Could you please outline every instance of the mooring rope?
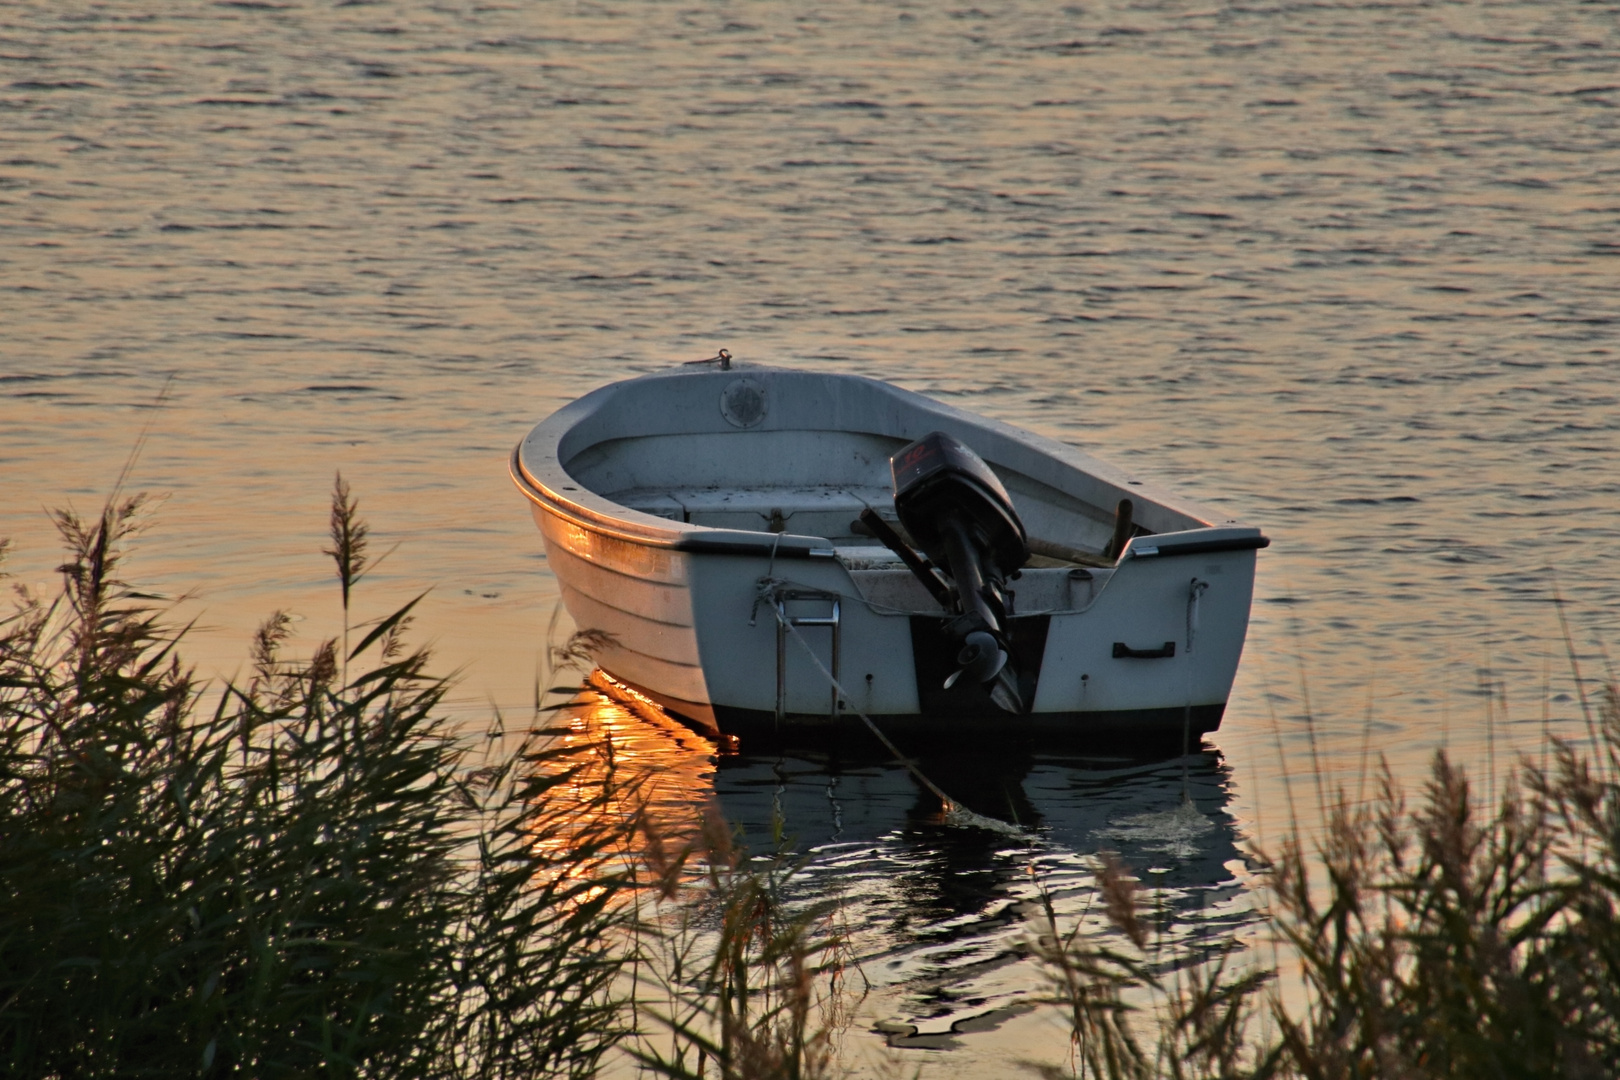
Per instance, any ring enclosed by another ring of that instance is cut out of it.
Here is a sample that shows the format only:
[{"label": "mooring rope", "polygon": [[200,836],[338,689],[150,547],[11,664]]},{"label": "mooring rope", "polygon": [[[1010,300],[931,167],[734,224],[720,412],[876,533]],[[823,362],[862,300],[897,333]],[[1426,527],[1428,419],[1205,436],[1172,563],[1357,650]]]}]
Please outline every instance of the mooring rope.
[{"label": "mooring rope", "polygon": [[953,799],[921,771],[912,759],[906,757],[882,731],[871,718],[859,710],[849,707],[850,695],[820,660],[794,624],[786,618],[780,606],[773,603],[772,608],[779,624],[788,631],[805,651],[811,661],[839,695],[847,710],[857,716],[874,736],[917,781],[940,800],[944,809],[944,819],[947,824],[965,827],[973,827],[1027,840],[1027,833],[1016,826],[1002,820],[978,814]]},{"label": "mooring rope", "polygon": [[774,602],[774,589],[788,583],[774,577],[774,567],[782,533],[777,533],[773,541],[766,576],[756,583],[756,593],[748,624],[752,629],[756,624],[758,607],[763,602]]},{"label": "mooring rope", "polygon": [[1200,598],[1210,587],[1209,582],[1193,577],[1190,583],[1186,617],[1186,639],[1185,654],[1188,659],[1184,667],[1185,700],[1182,751],[1182,796],[1184,804],[1191,805],[1190,785],[1191,721],[1193,665],[1192,658],[1196,634],[1199,626]]}]

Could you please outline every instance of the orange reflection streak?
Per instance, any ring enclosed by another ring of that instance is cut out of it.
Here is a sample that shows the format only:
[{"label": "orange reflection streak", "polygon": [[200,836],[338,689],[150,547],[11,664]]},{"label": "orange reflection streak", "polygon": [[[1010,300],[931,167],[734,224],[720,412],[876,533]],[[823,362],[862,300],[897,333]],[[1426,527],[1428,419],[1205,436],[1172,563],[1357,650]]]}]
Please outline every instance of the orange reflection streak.
[{"label": "orange reflection streak", "polygon": [[592,686],[561,711],[567,726],[555,745],[570,751],[560,759],[572,772],[567,789],[553,791],[551,798],[565,800],[560,811],[574,826],[555,835],[535,838],[538,845],[560,850],[577,838],[631,825],[620,855],[639,880],[668,892],[686,880],[690,871],[681,853],[702,844],[706,822],[715,821],[713,778],[717,745],[670,717],[658,705],[598,670],[588,678]]}]

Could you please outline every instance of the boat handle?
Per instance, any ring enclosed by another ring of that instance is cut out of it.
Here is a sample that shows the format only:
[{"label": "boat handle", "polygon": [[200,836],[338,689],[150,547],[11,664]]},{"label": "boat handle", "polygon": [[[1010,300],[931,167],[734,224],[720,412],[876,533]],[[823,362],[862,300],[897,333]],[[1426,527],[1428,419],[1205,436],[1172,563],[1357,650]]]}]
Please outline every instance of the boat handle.
[{"label": "boat handle", "polygon": [[1166,641],[1162,647],[1154,649],[1134,649],[1122,642],[1115,641],[1112,647],[1112,658],[1158,659],[1175,657],[1176,651],[1176,645],[1174,641]]},{"label": "boat handle", "polygon": [[1209,540],[1154,543],[1151,536],[1140,537],[1129,548],[1130,555],[1136,559],[1263,549],[1270,546],[1270,539],[1261,534]]}]

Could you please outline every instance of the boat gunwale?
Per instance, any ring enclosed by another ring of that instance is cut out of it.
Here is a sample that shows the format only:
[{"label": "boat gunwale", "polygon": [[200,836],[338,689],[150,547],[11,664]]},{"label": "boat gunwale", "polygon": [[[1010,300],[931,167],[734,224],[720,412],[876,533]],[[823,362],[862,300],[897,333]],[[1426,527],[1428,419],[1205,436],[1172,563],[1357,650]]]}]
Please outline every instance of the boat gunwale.
[{"label": "boat gunwale", "polygon": [[[609,383],[565,405],[540,422],[512,449],[508,469],[517,487],[531,502],[567,522],[622,541],[698,554],[772,555],[797,559],[835,556],[828,537],[732,529],[668,520],[623,505],[587,487],[582,493],[601,509],[567,496],[536,474],[553,471],[579,484],[562,463],[560,450],[563,440],[626,386],[646,381],[718,374],[676,368]],[[1130,479],[1123,471],[1071,445],[992,418],[962,410],[888,382],[862,376],[750,364],[732,369],[743,372],[774,372],[860,383],[879,393],[889,394],[921,412],[987,431],[1061,467],[1200,523],[1200,527],[1176,532],[1259,531],[1231,520],[1218,525],[1209,510]],[[541,435],[537,449],[545,454],[545,463],[525,461],[524,450]],[[1004,463],[1002,467],[1029,474]]]}]

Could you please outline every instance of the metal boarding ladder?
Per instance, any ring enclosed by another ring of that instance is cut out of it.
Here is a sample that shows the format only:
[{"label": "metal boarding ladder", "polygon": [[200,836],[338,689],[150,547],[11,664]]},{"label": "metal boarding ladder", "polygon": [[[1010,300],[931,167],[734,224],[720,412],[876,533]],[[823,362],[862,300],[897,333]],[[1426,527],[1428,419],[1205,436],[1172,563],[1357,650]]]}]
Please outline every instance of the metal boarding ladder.
[{"label": "metal boarding ladder", "polygon": [[[839,669],[841,598],[837,593],[806,589],[778,589],[773,596],[778,615],[776,630],[776,721],[779,726],[786,717],[786,650],[787,626],[804,627],[829,627],[831,632],[831,661],[830,668],[833,684],[830,689],[829,719],[836,720],[839,715]],[[787,611],[788,602],[802,600],[818,600],[830,603],[830,614],[825,616],[791,616]]]}]

